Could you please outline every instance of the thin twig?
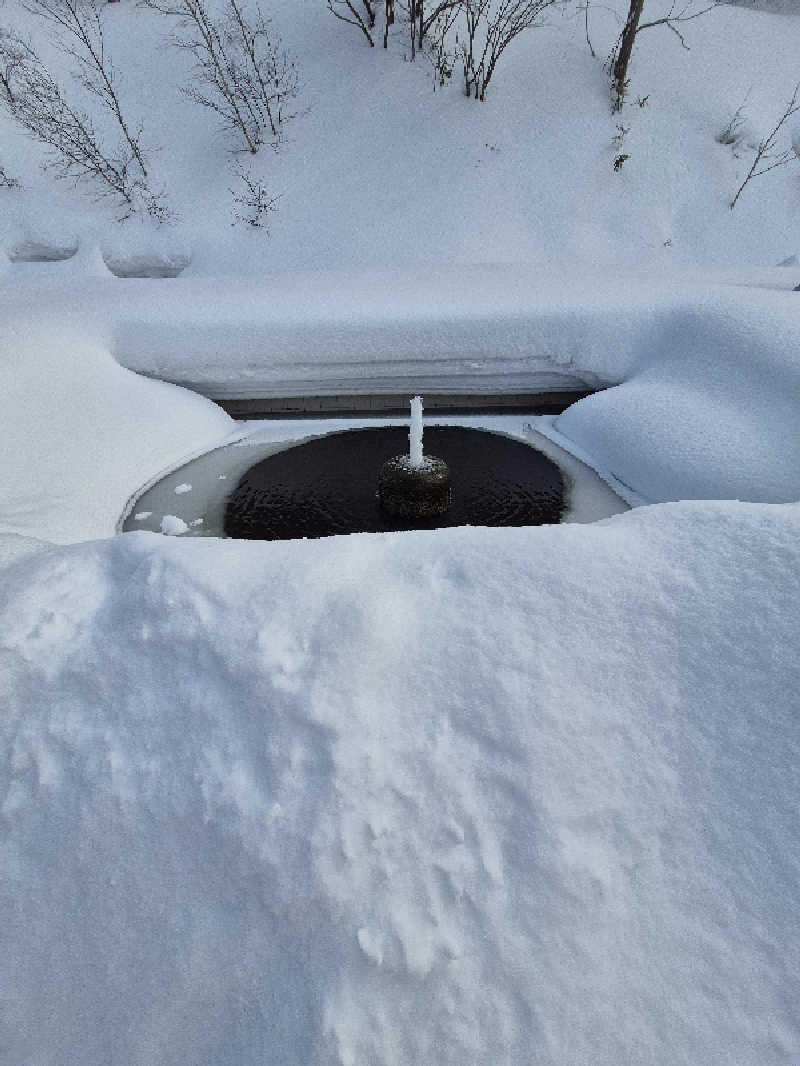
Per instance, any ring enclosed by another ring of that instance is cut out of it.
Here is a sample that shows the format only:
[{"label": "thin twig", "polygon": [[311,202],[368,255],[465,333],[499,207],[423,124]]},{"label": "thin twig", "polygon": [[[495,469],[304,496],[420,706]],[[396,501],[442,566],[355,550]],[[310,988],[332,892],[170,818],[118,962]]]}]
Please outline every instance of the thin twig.
[{"label": "thin twig", "polygon": [[[800,82],[795,86],[792,96],[786,106],[783,113],[770,133],[759,144],[752,164],[748,173],[729,206],[733,210],[743,190],[752,179],[790,162],[795,153],[793,149],[785,150],[776,157],[772,156],[778,132],[792,115],[800,111],[800,104],[797,97],[800,92]],[[760,162],[770,160],[769,165],[759,168]]]}]

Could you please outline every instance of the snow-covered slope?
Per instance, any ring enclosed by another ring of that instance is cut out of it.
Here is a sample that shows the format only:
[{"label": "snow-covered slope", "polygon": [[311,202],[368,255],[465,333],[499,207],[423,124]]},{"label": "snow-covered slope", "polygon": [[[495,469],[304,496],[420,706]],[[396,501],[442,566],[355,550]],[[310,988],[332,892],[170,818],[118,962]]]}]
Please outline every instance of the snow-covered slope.
[{"label": "snow-covered slope", "polygon": [[[93,203],[90,186],[81,193],[36,170],[41,153],[0,114],[0,157],[22,189],[0,189],[0,239],[8,250],[24,239],[80,240],[101,245],[110,253],[154,247],[194,257],[189,272],[252,274],[270,270],[429,262],[528,262],[544,267],[568,264],[577,270],[691,262],[772,265],[800,251],[799,163],[754,180],[733,212],[727,207],[751,162],[754,144],[771,129],[799,78],[800,18],[724,6],[680,26],[690,51],[664,27],[641,32],[633,54],[629,100],[620,116],[611,116],[604,61],[619,31],[626,0],[591,5],[589,28],[597,59],[589,54],[581,13],[574,4],[518,38],[503,56],[484,104],[463,98],[458,65],[449,86],[433,92],[433,70],[427,59],[408,60],[405,29],[399,18],[388,51],[369,48],[359,32],[332,17],[321,0],[272,0],[266,9],[285,45],[296,58],[302,85],[299,116],[286,127],[286,142],[278,154],[262,149],[252,171],[279,200],[268,234],[232,224],[234,176],[231,137],[219,132],[213,113],[197,107],[178,91],[188,80],[189,57],[168,47],[169,20],[128,0],[102,8],[121,98],[151,151],[154,183],[163,187],[181,220],[155,234],[135,222],[119,227],[114,206]],[[0,24],[20,28],[44,48],[42,22],[26,12],[21,0],[7,0]],[[714,140],[744,102],[744,139],[732,147]],[[648,0],[647,16],[661,14],[660,0]],[[794,127],[779,137],[779,148],[789,148]],[[622,153],[629,157],[617,173],[612,164]],[[64,66],[47,50],[55,70]]]}]

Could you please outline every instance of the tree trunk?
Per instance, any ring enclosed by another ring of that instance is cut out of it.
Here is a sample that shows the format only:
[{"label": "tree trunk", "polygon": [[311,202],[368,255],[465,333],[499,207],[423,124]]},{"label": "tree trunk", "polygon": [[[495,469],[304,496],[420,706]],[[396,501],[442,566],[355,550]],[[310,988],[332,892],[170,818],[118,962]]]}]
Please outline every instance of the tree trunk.
[{"label": "tree trunk", "polygon": [[627,85],[627,72],[633,46],[644,4],[644,0],[630,0],[630,6],[628,16],[619,41],[619,46],[612,73],[612,87],[615,95],[614,110],[620,111]]}]

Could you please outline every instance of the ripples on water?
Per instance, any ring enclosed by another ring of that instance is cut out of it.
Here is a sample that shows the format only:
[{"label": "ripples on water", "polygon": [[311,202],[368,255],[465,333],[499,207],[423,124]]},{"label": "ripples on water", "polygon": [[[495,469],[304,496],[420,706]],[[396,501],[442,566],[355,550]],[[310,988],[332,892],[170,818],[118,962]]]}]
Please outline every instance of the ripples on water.
[{"label": "ripples on water", "polygon": [[434,426],[424,429],[424,453],[443,458],[451,469],[452,503],[445,515],[414,521],[390,517],[381,511],[376,494],[379,470],[387,459],[408,452],[408,428],[388,427],[349,430],[314,439],[259,461],[242,476],[225,507],[224,532],[231,538],[273,540],[323,537],[337,534],[462,526],[525,526],[560,522],[565,506],[565,484],[556,463],[527,444],[496,433],[467,428]]}]

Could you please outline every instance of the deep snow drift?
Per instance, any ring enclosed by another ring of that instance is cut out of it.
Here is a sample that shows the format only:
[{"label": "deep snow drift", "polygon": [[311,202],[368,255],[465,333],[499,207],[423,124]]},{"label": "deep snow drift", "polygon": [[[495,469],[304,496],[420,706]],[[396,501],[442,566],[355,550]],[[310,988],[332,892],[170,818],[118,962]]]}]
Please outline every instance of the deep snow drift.
[{"label": "deep snow drift", "polygon": [[638,335],[639,360],[620,386],[585,398],[555,420],[553,438],[571,448],[580,457],[590,457],[613,486],[632,503],[684,499],[740,499],[749,501],[786,502],[800,500],[800,434],[797,429],[797,413],[800,408],[800,300],[795,293],[758,293],[758,300],[729,301],[727,306],[704,299],[699,306],[677,308],[667,315],[651,315],[645,335]]},{"label": "deep snow drift", "polygon": [[3,356],[0,360],[0,392],[4,409],[0,423],[0,529],[63,543],[112,535],[128,499],[150,476],[219,442],[234,429],[234,423],[218,408],[194,394],[160,382],[149,381],[120,367],[98,343],[71,335],[69,329],[20,328],[16,330],[0,329]]},{"label": "deep snow drift", "polygon": [[5,759],[2,915],[5,1063],[226,1064],[274,1063],[513,1064],[635,1063],[788,1066],[800,1057],[800,959],[796,934],[800,871],[797,807],[797,620],[799,507],[700,503],[645,508],[596,525],[493,531],[467,529],[262,545],[139,534],[70,548],[40,548],[5,571],[0,595]]}]

